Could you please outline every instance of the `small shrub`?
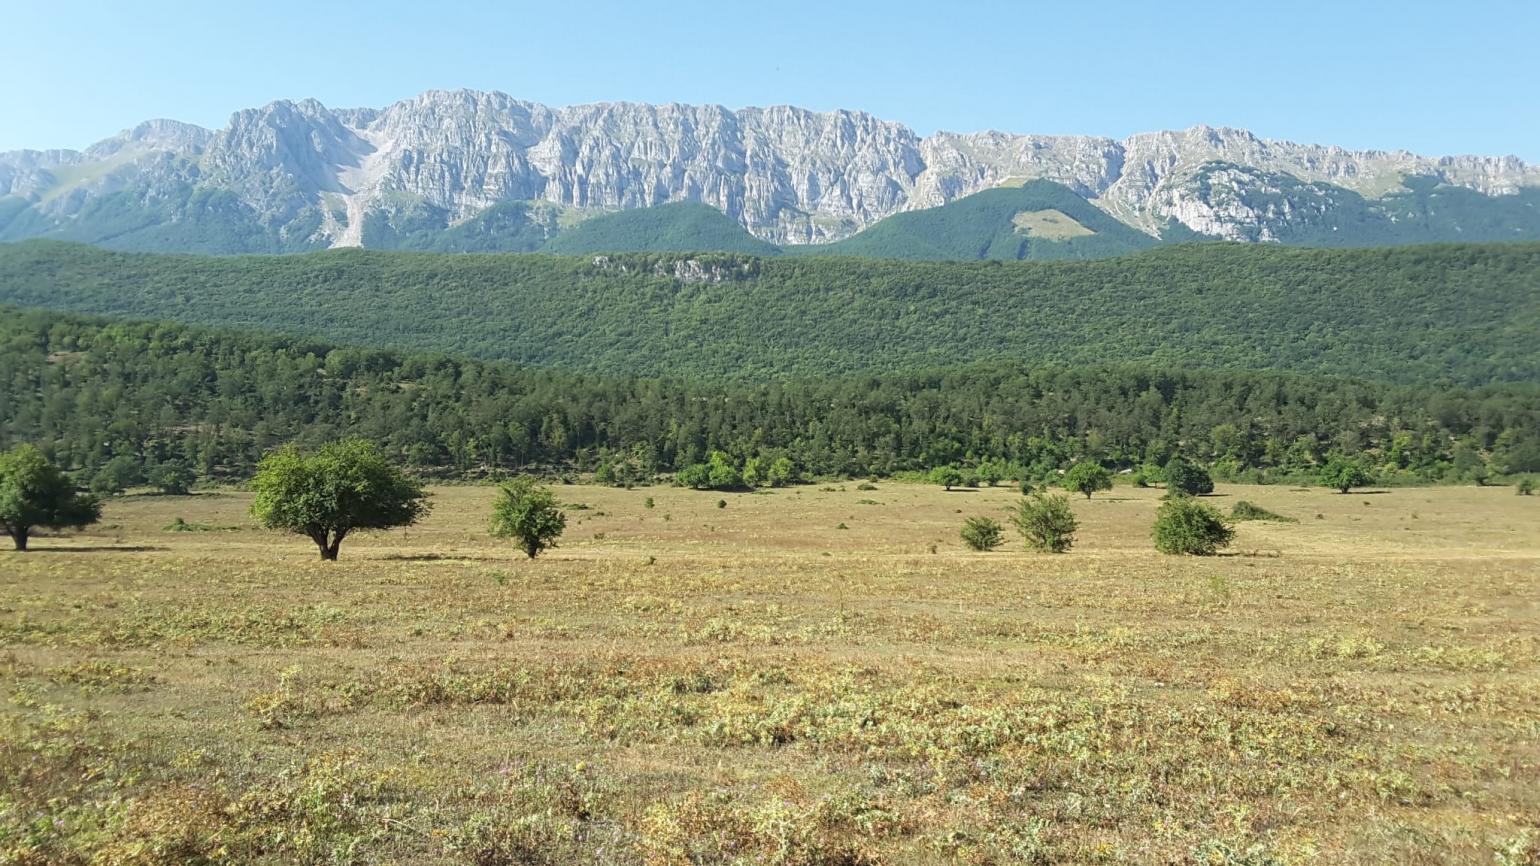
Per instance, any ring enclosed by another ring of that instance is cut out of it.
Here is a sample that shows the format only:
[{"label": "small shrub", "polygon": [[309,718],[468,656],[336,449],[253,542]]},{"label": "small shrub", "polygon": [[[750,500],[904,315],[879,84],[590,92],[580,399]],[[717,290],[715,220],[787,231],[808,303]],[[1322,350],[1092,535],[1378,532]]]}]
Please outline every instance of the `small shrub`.
[{"label": "small shrub", "polygon": [[1023,536],[1028,547],[1041,552],[1060,553],[1068,551],[1074,543],[1074,534],[1079,526],[1066,496],[1036,493],[1018,504],[1012,522]]},{"label": "small shrub", "polygon": [[1534,480],[1530,477],[1526,476],[1518,481],[1516,487],[1516,495],[1527,496],[1532,495],[1535,487]]},{"label": "small shrub", "polygon": [[727,503],[725,499],[719,499],[717,502],[716,507],[720,509],[724,509],[727,507]]},{"label": "small shrub", "polygon": [[653,496],[648,496],[644,501],[644,508],[651,510],[655,507],[655,502]]},{"label": "small shrub", "polygon": [[945,490],[950,490],[954,487],[963,485],[966,481],[963,473],[955,467],[944,466],[933,469],[929,476],[931,482],[943,486]]},{"label": "small shrub", "polygon": [[539,485],[536,479],[526,475],[518,478],[502,487],[494,505],[491,523],[491,533],[494,537],[514,539],[529,558],[533,559],[545,549],[555,547],[566,525],[566,517],[549,490]]},{"label": "small shrub", "polygon": [[857,491],[874,491],[878,490],[877,485],[869,482],[864,482],[857,486]]},{"label": "small shrub", "polygon": [[1247,501],[1242,500],[1235,503],[1230,514],[1231,519],[1236,522],[1249,521],[1263,521],[1297,523],[1297,519],[1277,514]]},{"label": "small shrub", "polygon": [[1326,465],[1321,468],[1318,475],[1321,485],[1336,489],[1339,493],[1346,494],[1351,488],[1367,486],[1374,483],[1374,479],[1367,470],[1356,460],[1338,456],[1330,459]]},{"label": "small shrub", "polygon": [[968,547],[976,551],[990,551],[998,547],[1003,541],[1003,533],[1001,525],[994,519],[987,517],[970,517],[965,521],[960,535]]},{"label": "small shrub", "polygon": [[1177,555],[1212,555],[1233,541],[1234,531],[1217,509],[1184,496],[1168,500],[1158,510],[1153,532],[1156,549],[1163,553]]},{"label": "small shrub", "polygon": [[1026,478],[1021,478],[1018,483],[1018,489],[1023,496],[1030,496],[1035,490],[1034,486],[1030,480]]}]

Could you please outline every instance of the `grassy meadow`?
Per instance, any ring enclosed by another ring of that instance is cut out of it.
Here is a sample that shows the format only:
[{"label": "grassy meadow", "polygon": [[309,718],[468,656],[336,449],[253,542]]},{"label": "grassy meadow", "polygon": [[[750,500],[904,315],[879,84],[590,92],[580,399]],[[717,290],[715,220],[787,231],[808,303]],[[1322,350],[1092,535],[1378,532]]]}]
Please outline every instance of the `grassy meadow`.
[{"label": "grassy meadow", "polygon": [[408,530],[348,538],[337,563],[322,563],[309,540],[254,529],[242,491],[114,499],[90,532],[35,539],[32,553],[0,555],[0,864],[297,863],[332,864],[836,864],[1205,863],[1534,864],[1540,856],[1540,500],[1502,488],[1407,488],[1366,493],[1222,485],[1211,505],[1248,500],[1299,522],[1243,522],[1228,556],[1177,559],[1154,553],[1148,533],[1160,491],[1123,488],[1076,501],[1078,545],[1064,556],[1027,553],[1012,529],[998,552],[968,552],[956,534],[966,515],[1006,516],[1018,493],[851,482],[730,495],[665,488],[556,487],[572,509],[562,545],[534,562],[485,532],[493,487],[437,487],[429,520]]}]

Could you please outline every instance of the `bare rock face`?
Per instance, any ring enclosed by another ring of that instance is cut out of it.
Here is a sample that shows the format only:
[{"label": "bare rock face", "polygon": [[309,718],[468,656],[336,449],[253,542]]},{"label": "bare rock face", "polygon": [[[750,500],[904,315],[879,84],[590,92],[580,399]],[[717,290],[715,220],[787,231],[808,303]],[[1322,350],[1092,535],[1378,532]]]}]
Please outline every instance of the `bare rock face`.
[{"label": "bare rock face", "polygon": [[22,199],[39,226],[66,219],[102,196],[125,192],[151,203],[202,189],[229,193],[262,227],[305,236],[312,245],[361,245],[369,216],[416,206],[457,222],[500,202],[534,200],[595,212],[690,200],[715,206],[760,238],[787,245],[839,240],[895,212],[933,206],[1000,184],[1046,179],[1064,184],[1125,223],[1157,235],[1176,224],[1209,236],[1267,242],[1290,220],[1321,219],[1343,189],[1371,199],[1398,190],[1409,175],[1494,196],[1540,186],[1540,169],[1512,157],[1423,157],[1403,152],[1358,151],[1261,139],[1243,130],[1204,127],[1136,135],[1122,141],[1098,137],[943,132],[923,139],[902,125],[854,111],[814,112],[787,106],[733,110],[712,106],[611,103],[552,108],[500,93],[428,92],[381,109],[329,109],[314,100],[284,101],[238,112],[217,132],[171,121],[150,121],[82,151],[23,151],[0,154],[0,196]]}]

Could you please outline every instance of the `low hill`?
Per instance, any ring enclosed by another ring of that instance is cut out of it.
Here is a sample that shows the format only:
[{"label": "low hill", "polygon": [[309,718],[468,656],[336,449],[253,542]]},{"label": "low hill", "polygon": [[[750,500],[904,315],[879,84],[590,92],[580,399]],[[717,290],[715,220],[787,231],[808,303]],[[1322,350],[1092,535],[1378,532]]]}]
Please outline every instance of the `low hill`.
[{"label": "low hill", "polygon": [[990,189],[932,208],[895,214],[848,239],[833,243],[790,248],[786,251],[800,255],[851,255],[912,260],[976,260],[1073,259],[1107,257],[1153,247],[1158,241],[1120,222],[1061,184],[1044,181],[1031,181],[1019,186]]},{"label": "low hill", "polygon": [[914,262],[832,257],[756,257],[728,254],[617,254],[596,262],[592,256],[441,254],[341,250],[290,256],[199,257],[111,252],[84,245],[35,241],[0,246],[0,304],[250,327],[416,350],[443,351],[577,370],[755,380],[1004,360],[1065,364],[1156,363],[1172,367],[1288,370],[1417,382],[1540,381],[1540,243],[1442,245],[1366,250],[1297,249],[1271,245],[1183,244],[1110,259],[1057,262]]},{"label": "low hill", "polygon": [[612,213],[590,218],[554,236],[541,248],[546,252],[567,255],[618,252],[682,252],[701,251],[730,252],[761,256],[776,255],[780,250],[776,246],[753,236],[732,219],[711,206],[695,203],[673,203]]}]

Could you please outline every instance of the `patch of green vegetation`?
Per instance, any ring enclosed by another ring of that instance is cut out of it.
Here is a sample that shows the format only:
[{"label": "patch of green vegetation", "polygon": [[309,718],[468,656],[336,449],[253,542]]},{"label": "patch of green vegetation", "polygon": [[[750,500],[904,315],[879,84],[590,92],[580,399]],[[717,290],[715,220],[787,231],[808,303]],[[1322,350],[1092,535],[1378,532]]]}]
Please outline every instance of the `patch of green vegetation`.
[{"label": "patch of green vegetation", "polygon": [[[1050,181],[1033,180],[1016,187],[997,187],[932,208],[895,214],[846,239],[835,243],[785,248],[787,253],[801,256],[848,255],[909,260],[1074,259],[1112,256],[1152,247],[1157,241],[1116,220],[1067,187]],[[1040,231],[1023,231],[1016,219],[1025,213],[1029,224]],[[1047,222],[1049,215],[1058,223]]]},{"label": "patch of green vegetation", "polygon": [[0,242],[36,237],[82,242],[122,251],[149,251],[173,249],[189,253],[217,255],[237,253],[284,253],[314,250],[324,245],[314,238],[323,221],[319,204],[303,208],[281,226],[265,223],[234,192],[182,185],[159,196],[152,205],[147,205],[139,192],[122,191],[91,199],[66,220],[56,220],[29,206],[8,214],[0,208]]},{"label": "patch of green vegetation", "polygon": [[564,255],[624,252],[672,252],[715,251],[767,256],[779,254],[779,248],[750,234],[739,224],[710,205],[688,202],[680,202],[615,212],[590,218],[554,236],[544,247],[544,251]]},{"label": "patch of green vegetation", "polygon": [[1235,522],[1252,521],[1260,521],[1294,523],[1298,522],[1297,518],[1287,517],[1276,513],[1245,500],[1236,501],[1229,516]]},{"label": "patch of green vegetation", "polygon": [[97,180],[109,174],[114,170],[131,162],[136,153],[126,148],[106,159],[56,167],[49,171],[55,182],[42,192],[39,200],[44,203],[53,201],[80,185]]}]

